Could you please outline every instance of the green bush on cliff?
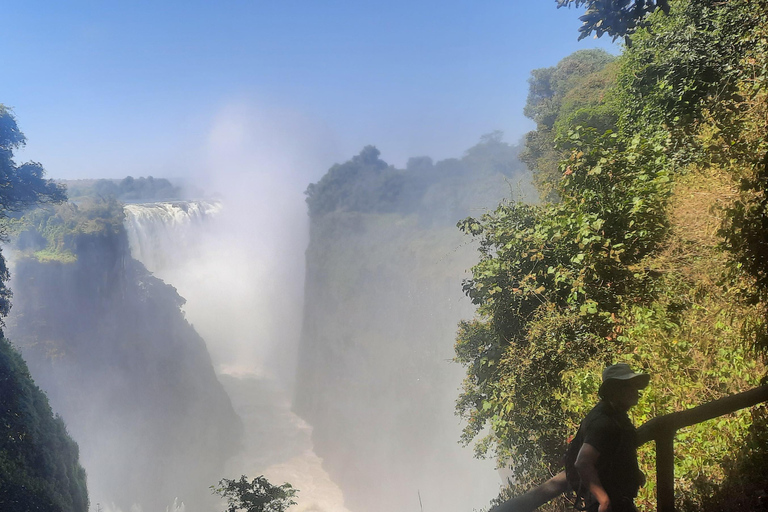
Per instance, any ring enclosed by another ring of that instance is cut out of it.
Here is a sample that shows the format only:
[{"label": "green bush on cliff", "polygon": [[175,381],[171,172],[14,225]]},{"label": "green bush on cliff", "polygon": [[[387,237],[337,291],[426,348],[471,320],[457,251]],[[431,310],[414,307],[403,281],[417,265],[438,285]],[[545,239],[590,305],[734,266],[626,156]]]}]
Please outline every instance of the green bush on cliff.
[{"label": "green bush on cliff", "polygon": [[71,263],[77,260],[77,245],[89,237],[107,236],[121,231],[124,214],[122,204],[115,199],[88,198],[76,203],[67,203],[43,207],[31,210],[22,215],[7,221],[7,230],[15,241],[15,248],[23,254],[33,257],[41,261],[57,261],[63,263]]}]

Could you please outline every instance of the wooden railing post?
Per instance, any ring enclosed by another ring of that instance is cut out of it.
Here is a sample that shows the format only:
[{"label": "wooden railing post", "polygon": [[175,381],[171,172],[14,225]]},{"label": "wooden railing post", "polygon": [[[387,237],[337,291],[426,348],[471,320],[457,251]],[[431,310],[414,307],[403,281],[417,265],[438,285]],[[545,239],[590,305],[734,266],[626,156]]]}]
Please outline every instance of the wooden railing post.
[{"label": "wooden railing post", "polygon": [[666,430],[655,439],[656,447],[657,496],[657,512],[675,512],[674,482],[674,442],[675,430]]}]

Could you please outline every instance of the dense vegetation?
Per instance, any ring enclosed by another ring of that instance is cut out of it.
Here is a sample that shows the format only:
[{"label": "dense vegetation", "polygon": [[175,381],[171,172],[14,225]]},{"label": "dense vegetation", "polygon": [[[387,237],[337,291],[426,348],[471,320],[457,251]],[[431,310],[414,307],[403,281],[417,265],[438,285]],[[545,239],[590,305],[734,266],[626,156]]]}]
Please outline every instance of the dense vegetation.
[{"label": "dense vegetation", "polygon": [[647,26],[645,19],[647,15],[660,9],[669,14],[670,5],[668,0],[556,0],[558,7],[573,6],[586,6],[586,13],[580,17],[583,23],[579,30],[580,34],[579,39],[583,39],[593,33],[598,37],[607,34],[612,36],[614,40],[618,37],[623,36],[629,41],[629,37],[639,27]]},{"label": "dense vegetation", "polygon": [[5,339],[0,339],[0,449],[0,507],[4,510],[41,510],[61,512],[84,512],[89,508],[85,472],[78,462],[79,455],[78,446],[69,436],[63,420],[53,414],[44,393],[35,385],[22,358]]},{"label": "dense vegetation", "polygon": [[409,159],[406,169],[397,169],[382,160],[378,148],[368,146],[346,163],[333,165],[318,183],[310,184],[306,191],[309,214],[314,219],[337,212],[417,214],[422,223],[442,225],[454,223],[458,215],[485,204],[485,198],[498,195],[498,176],[507,179],[510,192],[519,196],[528,194],[529,190],[519,183],[518,147],[502,141],[503,134],[497,131],[483,136],[477,145],[469,149],[461,159],[451,158],[434,163],[430,157],[416,157]]},{"label": "dense vegetation", "polygon": [[75,261],[78,246],[93,238],[114,236],[122,232],[124,214],[122,204],[113,198],[104,199],[88,197],[82,199],[77,203],[68,202],[56,205],[47,205],[10,218],[6,222],[6,231],[14,243],[14,249],[25,257],[32,257],[42,262],[53,261],[64,263],[71,263]]},{"label": "dense vegetation", "polygon": [[[669,15],[656,11],[635,26],[631,45],[615,60],[599,52],[577,52],[552,68],[533,71],[526,114],[537,122],[537,130],[527,135],[524,157],[546,202],[536,207],[513,201],[501,204],[495,212],[460,222],[461,229],[480,240],[480,259],[463,288],[479,309],[476,320],[461,323],[456,344],[457,360],[467,367],[467,377],[456,408],[467,420],[463,441],[474,440],[478,455],[493,453],[501,465],[510,465],[517,482],[510,491],[516,493],[560,470],[566,440],[595,401],[601,367],[621,360],[652,374],[652,384],[633,413],[636,423],[758,385],[764,377],[768,318],[768,197],[767,87],[768,3],[763,0],[680,0],[671,2]],[[766,480],[766,410],[761,406],[679,431],[676,446],[676,483],[680,510],[756,510],[760,505],[760,491]],[[650,482],[639,499],[642,510],[654,509],[653,447],[647,445],[640,458]]]},{"label": "dense vegetation", "polygon": [[[0,332],[0,507],[4,510],[43,510],[55,512],[85,512],[88,507],[85,470],[80,466],[78,447],[68,434],[62,418],[53,414],[46,397],[34,383],[24,361]],[[12,114],[0,103],[0,220],[41,203],[61,203],[66,197],[63,187],[43,178],[44,170],[40,164],[32,162],[16,165],[12,153],[26,142]],[[9,274],[4,257],[0,254],[0,316],[5,317],[10,309],[10,291],[6,286]],[[6,231],[2,230],[0,236],[6,236]]]},{"label": "dense vegetation", "polygon": [[71,180],[63,182],[67,187],[69,198],[76,201],[82,198],[89,198],[98,197],[106,200],[111,198],[126,202],[146,202],[176,199],[181,198],[181,189],[164,178],[153,178],[152,176],[135,178],[129,176],[120,180],[107,179],[85,180]]}]

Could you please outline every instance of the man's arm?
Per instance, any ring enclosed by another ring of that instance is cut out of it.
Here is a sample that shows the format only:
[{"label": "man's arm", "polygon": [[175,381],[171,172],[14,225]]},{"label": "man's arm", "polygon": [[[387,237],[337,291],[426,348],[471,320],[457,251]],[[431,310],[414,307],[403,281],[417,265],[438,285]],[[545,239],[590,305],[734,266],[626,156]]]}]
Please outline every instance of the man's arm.
[{"label": "man's arm", "polygon": [[568,483],[564,471],[554,476],[543,484],[532,489],[522,495],[511,499],[492,509],[490,512],[531,512],[561,494],[568,490]]},{"label": "man's arm", "polygon": [[597,462],[600,456],[600,452],[593,446],[585,442],[582,446],[578,454],[574,465],[580,477],[582,482],[599,503],[599,507],[598,512],[607,512],[611,510],[610,505],[610,500],[600,481],[597,470]]}]

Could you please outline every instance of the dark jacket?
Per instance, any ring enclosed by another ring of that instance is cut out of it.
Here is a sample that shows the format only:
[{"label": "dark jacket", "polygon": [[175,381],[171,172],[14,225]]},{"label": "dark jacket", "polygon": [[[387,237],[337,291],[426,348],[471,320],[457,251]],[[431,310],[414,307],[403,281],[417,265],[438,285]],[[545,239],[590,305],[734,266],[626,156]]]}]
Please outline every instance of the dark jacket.
[{"label": "dark jacket", "polygon": [[637,438],[636,429],[625,412],[615,410],[608,401],[603,400],[594,407],[582,422],[574,441],[580,445],[587,442],[600,453],[596,466],[601,483],[613,503],[629,500],[635,498],[642,483],[642,474],[639,469],[637,458]]}]

